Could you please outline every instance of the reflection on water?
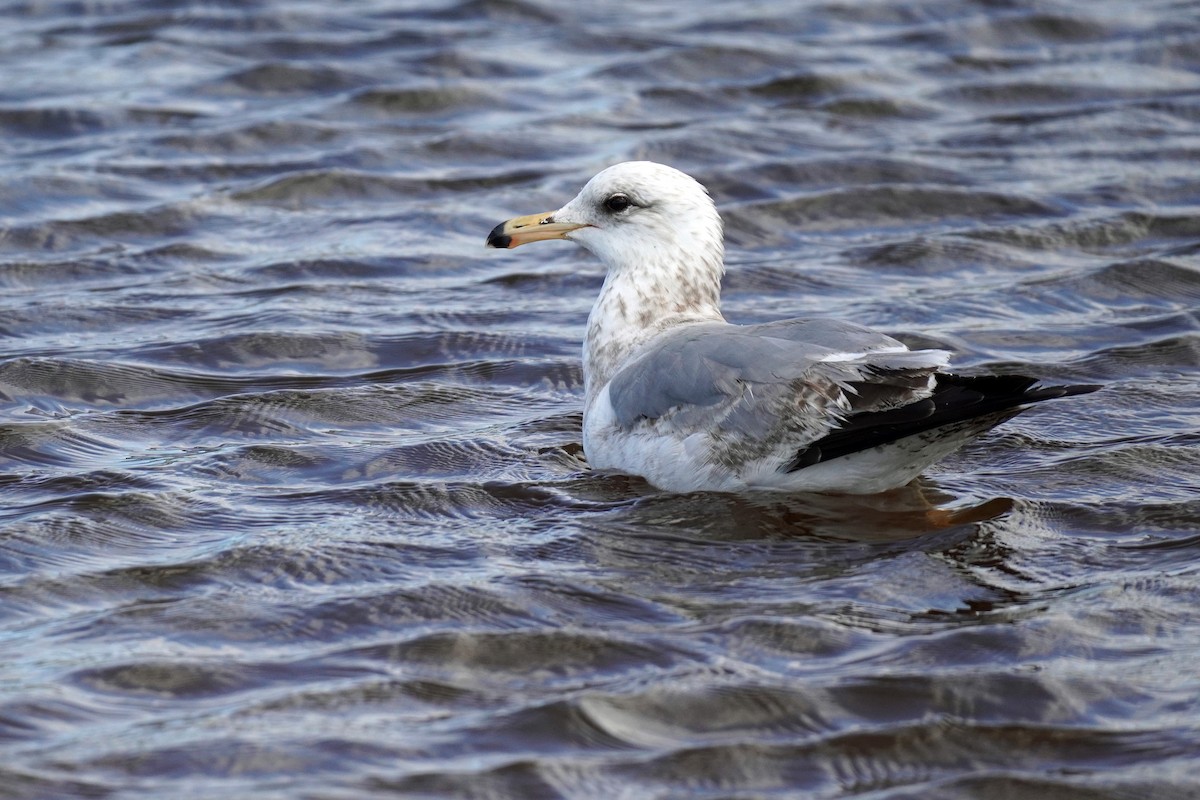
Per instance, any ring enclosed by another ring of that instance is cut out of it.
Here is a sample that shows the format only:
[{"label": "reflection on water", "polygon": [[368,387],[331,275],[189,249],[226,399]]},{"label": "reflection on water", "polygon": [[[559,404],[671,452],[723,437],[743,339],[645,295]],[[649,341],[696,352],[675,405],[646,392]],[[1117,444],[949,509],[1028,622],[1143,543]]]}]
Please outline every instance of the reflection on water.
[{"label": "reflection on water", "polygon": [[[0,10],[0,289],[0,784],[6,797],[675,797],[1168,798],[1197,795],[1197,607],[1200,224],[1193,167],[1200,148],[1200,13],[1186,4],[795,3],[554,5],[540,2],[168,3],[17,3]],[[1063,382],[1105,382],[1105,391],[1022,415],[903,490],[872,498],[657,493],[637,479],[589,473],[579,448],[582,325],[601,281],[597,264],[575,248],[550,246],[534,260],[484,252],[483,235],[511,209],[552,207],[606,164],[635,157],[669,162],[708,185],[728,223],[727,314],[737,322],[829,314],[856,318],[919,345],[950,348],[963,370],[1013,370]]]}]

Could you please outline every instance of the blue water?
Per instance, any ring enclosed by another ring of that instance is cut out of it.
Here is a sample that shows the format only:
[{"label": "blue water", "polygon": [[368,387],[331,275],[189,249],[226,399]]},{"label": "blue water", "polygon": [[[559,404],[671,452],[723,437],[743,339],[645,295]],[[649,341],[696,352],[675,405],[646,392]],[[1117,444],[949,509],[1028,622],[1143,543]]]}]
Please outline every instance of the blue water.
[{"label": "blue water", "polygon": [[[1180,2],[641,2],[113,2],[12,2],[0,9],[0,742],[0,796],[15,798],[922,798],[1200,798],[1200,448],[1200,5]],[[741,323],[804,315],[855,318],[918,345],[948,348],[963,372],[1017,371],[1055,382],[1104,382],[1103,392],[1033,409],[938,466],[908,490],[873,498],[661,494],[637,479],[590,474],[581,451],[580,339],[602,277],[597,262],[565,242],[487,252],[483,237],[501,219],[561,206],[599,168],[634,157],[670,162],[707,184],[727,222],[726,316]]]}]

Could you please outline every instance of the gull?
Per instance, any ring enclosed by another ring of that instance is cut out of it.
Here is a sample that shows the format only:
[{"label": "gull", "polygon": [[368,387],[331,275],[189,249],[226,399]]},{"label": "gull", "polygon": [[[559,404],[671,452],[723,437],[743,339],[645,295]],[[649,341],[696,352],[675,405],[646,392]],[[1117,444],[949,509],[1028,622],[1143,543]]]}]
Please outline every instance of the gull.
[{"label": "gull", "polygon": [[495,226],[486,245],[502,249],[555,238],[573,241],[601,259],[608,272],[588,319],[583,350],[585,393],[582,437],[585,456],[592,469],[639,475],[658,489],[672,492],[765,490],[867,494],[898,488],[967,442],[1040,401],[1095,391],[1096,385],[1038,386],[1033,378],[1016,375],[965,377],[946,372],[951,353],[935,349],[912,350],[895,338],[851,322],[825,318],[785,320],[753,325],[728,324],[720,310],[720,283],[725,270],[722,221],[706,189],[692,177],[667,165],[641,161],[616,164],[595,175],[575,198],[557,211],[518,217]]}]

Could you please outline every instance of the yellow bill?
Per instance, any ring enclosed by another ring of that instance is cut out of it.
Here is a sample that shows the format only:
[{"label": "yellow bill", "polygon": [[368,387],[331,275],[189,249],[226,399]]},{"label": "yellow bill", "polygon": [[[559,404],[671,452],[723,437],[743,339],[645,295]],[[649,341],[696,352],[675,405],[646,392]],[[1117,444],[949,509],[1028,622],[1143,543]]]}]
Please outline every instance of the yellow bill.
[{"label": "yellow bill", "polygon": [[503,249],[510,249],[531,242],[554,239],[562,239],[570,232],[586,226],[580,223],[564,223],[556,222],[553,217],[554,211],[512,218],[496,226],[488,236],[486,246]]}]

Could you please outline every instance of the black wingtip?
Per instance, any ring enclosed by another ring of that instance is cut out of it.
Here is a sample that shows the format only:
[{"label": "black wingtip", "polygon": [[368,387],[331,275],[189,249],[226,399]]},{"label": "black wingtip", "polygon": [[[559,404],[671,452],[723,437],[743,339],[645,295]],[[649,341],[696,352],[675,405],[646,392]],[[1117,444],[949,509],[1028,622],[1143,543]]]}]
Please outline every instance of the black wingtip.
[{"label": "black wingtip", "polygon": [[1071,396],[1092,393],[1105,387],[1101,384],[1078,384],[1076,385],[1070,385],[1059,387],[1065,390],[1063,396]]},{"label": "black wingtip", "polygon": [[790,472],[946,425],[984,417],[990,418],[990,425],[998,424],[1025,410],[1031,403],[1094,392],[1104,387],[1096,384],[1037,386],[1037,379],[1019,375],[999,375],[967,377],[943,373],[937,375],[937,384],[932,397],[903,407],[848,416],[836,429],[798,453],[781,471]]},{"label": "black wingtip", "polygon": [[1020,396],[1021,403],[1030,403],[1091,393],[1103,388],[1103,385],[1095,384],[1032,386]]}]

